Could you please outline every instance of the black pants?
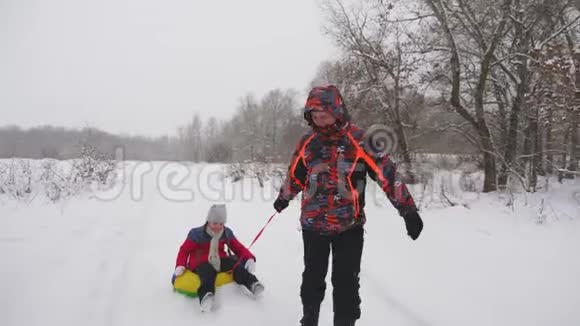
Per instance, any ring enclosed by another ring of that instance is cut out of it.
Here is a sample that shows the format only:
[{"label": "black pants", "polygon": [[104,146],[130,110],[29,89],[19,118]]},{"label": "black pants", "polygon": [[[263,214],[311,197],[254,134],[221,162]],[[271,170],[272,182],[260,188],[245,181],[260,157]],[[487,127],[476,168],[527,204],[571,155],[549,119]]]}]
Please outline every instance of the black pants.
[{"label": "black pants", "polygon": [[[201,283],[197,292],[200,300],[209,292],[215,293],[215,281],[217,274],[217,272],[209,262],[201,264],[195,268],[194,272],[200,277]],[[257,281],[256,277],[245,269],[245,261],[242,261],[233,272],[233,277],[235,282],[244,286],[249,289],[253,283]],[[220,266],[221,268],[220,272],[230,271],[238,261],[236,257],[229,257],[225,258],[222,258]]]},{"label": "black pants", "polygon": [[363,245],[363,239],[364,231],[362,225],[336,235],[326,236],[310,231],[303,230],[304,256],[304,269],[300,294],[303,306],[319,306],[324,298],[326,286],[325,279],[327,273],[330,250],[332,249],[332,272],[331,279],[333,287],[333,307],[335,319],[355,320],[360,318],[361,313],[360,308],[361,300],[359,294],[359,276]]}]

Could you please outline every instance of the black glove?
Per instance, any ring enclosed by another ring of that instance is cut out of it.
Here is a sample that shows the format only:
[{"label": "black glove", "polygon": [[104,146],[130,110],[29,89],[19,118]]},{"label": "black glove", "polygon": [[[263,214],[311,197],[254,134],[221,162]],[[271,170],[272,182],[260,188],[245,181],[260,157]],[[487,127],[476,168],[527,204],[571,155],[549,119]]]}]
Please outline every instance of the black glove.
[{"label": "black glove", "polygon": [[403,216],[405,223],[407,231],[407,234],[414,240],[416,240],[419,236],[423,228],[423,222],[419,215],[416,211],[412,211],[407,213]]},{"label": "black glove", "polygon": [[274,203],[273,205],[275,210],[279,213],[283,210],[289,205],[289,201],[283,198],[279,197],[278,197]]}]

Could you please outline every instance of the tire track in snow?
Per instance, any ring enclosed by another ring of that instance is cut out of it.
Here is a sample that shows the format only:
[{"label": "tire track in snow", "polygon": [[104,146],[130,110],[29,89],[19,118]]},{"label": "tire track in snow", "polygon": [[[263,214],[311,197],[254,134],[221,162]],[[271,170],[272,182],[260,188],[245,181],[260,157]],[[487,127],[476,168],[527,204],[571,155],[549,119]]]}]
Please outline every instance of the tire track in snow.
[{"label": "tire track in snow", "polygon": [[[120,317],[129,312],[125,308],[131,297],[128,292],[130,288],[131,267],[143,243],[143,233],[149,225],[151,218],[151,208],[155,201],[148,196],[137,202],[133,200],[128,192],[130,187],[125,187],[125,193],[114,201],[100,203],[99,210],[96,214],[94,223],[89,223],[84,229],[87,231],[78,233],[88,238],[95,248],[96,261],[92,265],[96,270],[89,291],[89,300],[94,302],[93,307],[88,313],[88,322],[97,325],[124,325]],[[127,179],[126,184],[130,184],[131,180]]]},{"label": "tire track in snow", "polygon": [[[132,269],[145,239],[143,236],[150,224],[154,214],[151,213],[157,198],[155,194],[148,194],[146,191],[140,201],[135,201],[129,194],[126,200],[130,200],[133,207],[132,212],[140,212],[135,215],[127,217],[128,221],[125,222],[121,231],[117,231],[123,235],[127,234],[127,230],[131,230],[130,237],[125,239],[122,253],[114,252],[118,258],[117,267],[117,272],[111,280],[111,292],[106,310],[107,316],[106,325],[125,325],[123,319],[127,312],[125,304],[131,302],[131,297],[130,292],[132,283],[130,282]],[[157,188],[152,186],[144,187],[145,189],[152,190]],[[147,184],[154,181],[145,178]],[[132,180],[126,180],[127,184],[131,184]],[[149,174],[148,178],[153,178]]]},{"label": "tire track in snow", "polygon": [[97,248],[97,260],[94,265],[96,269],[95,274],[95,278],[91,285],[90,296],[89,300],[94,300],[94,307],[89,314],[89,320],[97,324],[101,324],[112,325],[114,320],[113,312],[118,302],[117,290],[119,274],[119,267],[122,266],[128,252],[125,237],[128,222],[125,217],[117,216],[101,216],[101,222],[94,226],[95,229],[91,241]]},{"label": "tire track in snow", "polygon": [[370,284],[370,286],[366,286],[365,288],[371,291],[374,295],[376,297],[383,300],[390,307],[397,312],[407,320],[410,321],[408,325],[421,326],[427,326],[431,324],[424,320],[401,302],[391,295],[389,294],[389,290],[371,273],[365,272],[361,272],[360,277]]}]

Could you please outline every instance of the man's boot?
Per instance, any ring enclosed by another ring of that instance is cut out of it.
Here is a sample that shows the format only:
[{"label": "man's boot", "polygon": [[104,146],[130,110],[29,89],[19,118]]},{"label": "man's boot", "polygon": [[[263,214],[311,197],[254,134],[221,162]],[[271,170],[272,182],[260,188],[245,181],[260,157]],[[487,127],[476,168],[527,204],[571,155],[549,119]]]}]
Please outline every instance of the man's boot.
[{"label": "man's boot", "polygon": [[335,318],[334,321],[334,326],[354,326],[356,320],[352,319],[344,318]]},{"label": "man's boot", "polygon": [[303,306],[303,316],[301,320],[300,321],[300,325],[303,326],[318,326],[319,314],[320,309],[320,305],[310,305],[308,306]]}]

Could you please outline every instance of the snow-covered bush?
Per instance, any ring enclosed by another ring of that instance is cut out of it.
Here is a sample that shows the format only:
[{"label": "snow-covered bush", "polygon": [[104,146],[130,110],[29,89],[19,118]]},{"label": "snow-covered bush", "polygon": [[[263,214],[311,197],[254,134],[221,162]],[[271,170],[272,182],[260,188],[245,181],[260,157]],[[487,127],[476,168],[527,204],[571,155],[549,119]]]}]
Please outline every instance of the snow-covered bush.
[{"label": "snow-covered bush", "polygon": [[72,167],[70,175],[72,185],[79,187],[77,190],[85,190],[94,184],[101,188],[114,182],[115,174],[114,172],[118,163],[104,154],[98,151],[96,147],[87,143],[83,143],[81,151],[81,158],[73,161]]},{"label": "snow-covered bush", "polygon": [[51,159],[46,159],[41,162],[41,172],[39,180],[39,184],[43,190],[45,195],[50,201],[55,202],[59,200],[64,194],[68,194],[68,190],[66,187],[66,180],[62,176],[62,172],[60,174],[55,160]]},{"label": "snow-covered bush", "polygon": [[12,160],[12,161],[5,163],[0,166],[0,194],[5,194],[14,199],[25,199],[32,193],[32,170],[30,166],[30,162],[25,160]]},{"label": "snow-covered bush", "polygon": [[232,182],[236,182],[241,180],[244,178],[254,178],[258,180],[260,187],[264,187],[264,183],[271,178],[283,178],[286,173],[285,168],[280,165],[270,164],[258,162],[246,162],[244,163],[234,163],[227,166],[226,176],[232,179]]},{"label": "snow-covered bush", "polygon": [[108,158],[90,145],[84,145],[79,159],[60,161],[53,159],[34,160],[28,159],[14,159],[0,161],[0,195],[12,199],[24,201],[30,200],[41,194],[53,203],[66,198],[97,190],[101,190],[109,188],[115,184],[117,162]]}]

